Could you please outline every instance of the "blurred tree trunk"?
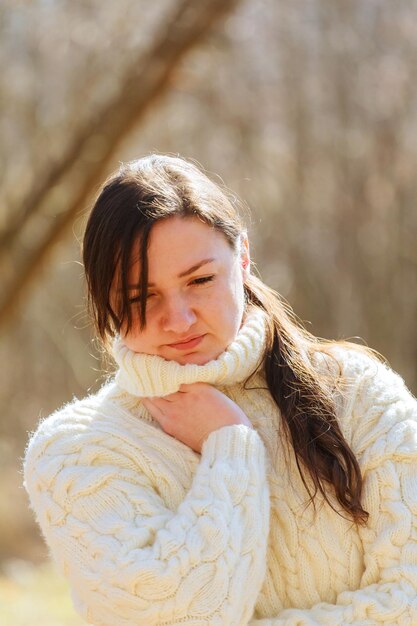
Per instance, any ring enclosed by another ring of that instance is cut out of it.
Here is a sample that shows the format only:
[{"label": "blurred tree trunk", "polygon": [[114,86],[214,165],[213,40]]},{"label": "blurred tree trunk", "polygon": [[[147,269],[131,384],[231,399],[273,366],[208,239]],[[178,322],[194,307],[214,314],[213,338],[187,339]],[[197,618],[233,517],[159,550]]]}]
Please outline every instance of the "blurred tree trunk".
[{"label": "blurred tree trunk", "polygon": [[[3,273],[8,274],[6,281],[2,278],[3,294],[0,304],[0,327],[7,323],[19,301],[20,294],[31,282],[56,243],[61,239],[102,179],[109,163],[131,129],[142,121],[148,109],[169,86],[169,82],[184,55],[201,41],[212,26],[234,8],[239,0],[201,0],[197,3],[192,0],[183,0],[160,28],[149,51],[134,62],[125,74],[119,93],[90,119],[82,124],[75,138],[69,143],[59,159],[31,191],[24,206],[0,239],[0,259],[3,263]],[[51,214],[47,207],[57,196],[57,190],[61,189],[61,195],[66,201]],[[99,145],[99,159],[93,156]]]}]

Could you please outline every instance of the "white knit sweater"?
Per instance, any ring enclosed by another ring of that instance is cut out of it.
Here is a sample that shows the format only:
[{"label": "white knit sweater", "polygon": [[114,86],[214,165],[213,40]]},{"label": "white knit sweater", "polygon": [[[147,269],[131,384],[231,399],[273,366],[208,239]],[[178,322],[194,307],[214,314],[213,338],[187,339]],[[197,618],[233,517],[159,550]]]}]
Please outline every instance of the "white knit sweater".
[{"label": "white knit sweater", "polygon": [[[338,399],[338,418],[345,436],[359,460],[364,479],[363,505],[370,515],[367,527],[358,527],[317,499],[316,509],[307,503],[307,496],[280,424],[280,414],[265,387],[264,373],[258,372],[244,389],[242,383],[255,369],[263,351],[264,327],[262,315],[250,315],[238,335],[223,355],[206,365],[179,365],[157,357],[132,353],[120,343],[115,343],[115,357],[120,367],[116,377],[95,395],[71,403],[41,422],[27,446],[24,464],[24,484],[53,559],[70,583],[75,609],[93,626],[166,626],[174,624],[225,626],[380,625],[417,626],[417,404],[398,374],[352,349],[333,348],[345,379],[351,381],[348,394]],[[215,385],[241,406],[255,427],[255,431],[243,425],[226,426],[208,435],[200,455],[165,433],[144,409],[140,397],[173,393],[182,384],[201,380]],[[324,359],[320,356],[313,366],[324,369]]]}]

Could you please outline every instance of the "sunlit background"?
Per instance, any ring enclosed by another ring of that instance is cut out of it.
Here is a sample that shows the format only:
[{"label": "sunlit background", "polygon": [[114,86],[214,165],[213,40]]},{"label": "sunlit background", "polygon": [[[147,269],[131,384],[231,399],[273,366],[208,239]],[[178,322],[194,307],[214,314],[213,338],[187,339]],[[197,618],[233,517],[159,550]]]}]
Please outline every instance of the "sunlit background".
[{"label": "sunlit background", "polygon": [[261,276],[284,296],[313,333],[328,338],[357,338],[383,353],[413,391],[417,391],[417,3],[412,0],[245,0],[182,0],[3,0],[0,6],[0,154],[0,286],[0,623],[9,626],[71,626],[82,623],[72,610],[66,585],[54,572],[32,516],[22,484],[21,461],[29,431],[35,429],[38,420],[73,397],[97,388],[102,380],[101,364],[86,317],[79,247],[86,212],[99,183],[122,161],[156,151],[177,154],[197,160],[216,180],[221,180],[252,210],[248,224],[254,257]]}]

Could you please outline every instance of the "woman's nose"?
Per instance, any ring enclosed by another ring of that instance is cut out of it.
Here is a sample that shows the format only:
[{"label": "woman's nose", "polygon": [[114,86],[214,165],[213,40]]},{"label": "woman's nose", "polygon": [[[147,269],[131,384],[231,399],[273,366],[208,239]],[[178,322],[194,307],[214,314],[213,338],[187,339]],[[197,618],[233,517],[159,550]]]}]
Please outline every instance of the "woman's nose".
[{"label": "woman's nose", "polygon": [[193,325],[197,321],[197,316],[185,298],[175,297],[166,302],[164,308],[162,319],[162,324],[164,332],[173,332],[179,335],[184,335]]}]

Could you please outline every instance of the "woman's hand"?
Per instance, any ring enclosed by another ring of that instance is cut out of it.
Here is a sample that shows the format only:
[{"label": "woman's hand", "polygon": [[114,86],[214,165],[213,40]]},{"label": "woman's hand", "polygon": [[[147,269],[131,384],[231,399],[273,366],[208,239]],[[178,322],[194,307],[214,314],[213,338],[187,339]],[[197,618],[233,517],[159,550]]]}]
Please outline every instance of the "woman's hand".
[{"label": "woman's hand", "polygon": [[203,443],[210,433],[227,425],[242,424],[252,428],[251,422],[239,406],[224,394],[209,384],[203,383],[195,383],[187,385],[182,385],[177,393],[171,394],[162,398],[143,398],[143,404],[152,416],[161,426],[165,432],[187,445],[199,454]]}]

